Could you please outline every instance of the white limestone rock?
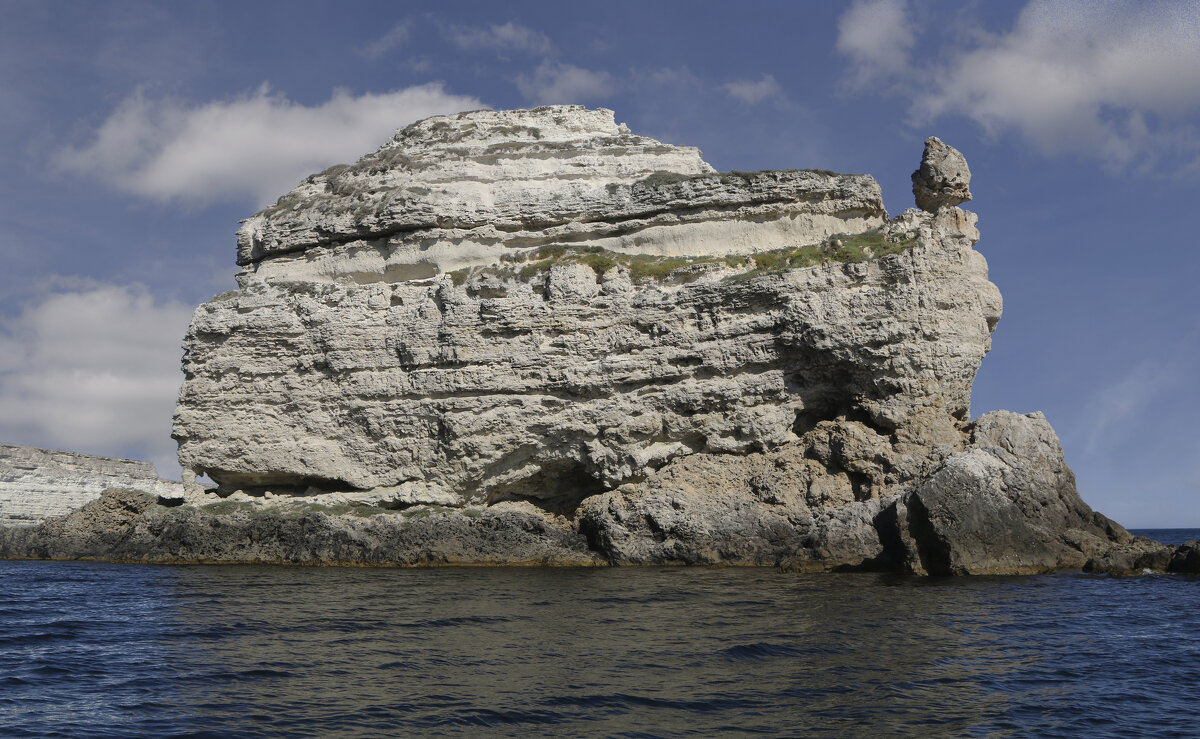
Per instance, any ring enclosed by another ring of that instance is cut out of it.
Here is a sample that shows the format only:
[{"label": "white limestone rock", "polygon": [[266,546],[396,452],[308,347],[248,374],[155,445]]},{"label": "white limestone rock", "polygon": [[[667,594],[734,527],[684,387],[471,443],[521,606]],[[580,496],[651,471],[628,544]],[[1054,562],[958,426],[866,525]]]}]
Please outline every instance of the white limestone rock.
[{"label": "white limestone rock", "polygon": [[364,490],[425,483],[449,492],[457,505],[532,498],[548,509],[570,511],[584,497],[633,481],[679,457],[695,453],[742,454],[782,447],[824,418],[857,415],[924,455],[930,447],[961,444],[972,382],[1000,313],[1000,295],[986,277],[986,262],[971,247],[977,237],[973,215],[952,208],[935,216],[911,210],[888,226],[890,235],[917,237],[919,244],[885,259],[755,275],[719,262],[693,280],[634,281],[620,264],[600,274],[581,263],[566,262],[526,279],[515,271],[403,283],[252,282],[197,309],[186,340],[185,374],[174,426],[182,463],[230,488],[281,487]]},{"label": "white limestone rock", "polygon": [[612,110],[554,105],[529,111],[480,111],[426,119],[404,129],[380,149],[351,165],[338,165],[308,179],[273,206],[246,220],[238,234],[238,263],[243,266],[241,283],[315,281],[358,283],[416,281],[461,268],[490,264],[515,251],[548,244],[592,246],[629,254],[739,254],[819,241],[833,233],[879,227],[885,218],[879,187],[871,177],[809,170],[716,174],[695,148],[672,146],[633,133],[614,122]]},{"label": "white limestone rock", "polygon": [[198,307],[185,340],[184,373],[173,433],[185,471],[212,476],[222,496],[182,484],[162,494],[148,464],[46,452],[0,481],[0,515],[28,521],[90,503],[33,527],[0,527],[0,557],[103,557],[164,562],[446,563],[759,563],[801,570],[861,569],[930,574],[1028,573],[1067,567],[1116,572],[1192,567],[1196,548],[1172,549],[1131,535],[1082,503],[1054,432],[1039,414],[992,413],[969,423],[971,385],[1001,313],[1001,300],[978,251],[975,215],[955,207],[969,197],[969,171],[960,153],[931,137],[913,184],[919,206],[888,220],[873,178],[814,171],[715,174],[696,151],[633,135],[606,111],[560,106],[527,111],[477,112],[419,121],[358,162],[317,174],[246,223],[238,235],[239,288]]},{"label": "white limestone rock", "polygon": [[183,497],[183,484],[159,479],[152,465],[145,461],[108,457],[0,443],[0,526],[29,526],[49,517],[68,513],[99,497],[106,488],[115,487],[137,488],[155,495]]}]

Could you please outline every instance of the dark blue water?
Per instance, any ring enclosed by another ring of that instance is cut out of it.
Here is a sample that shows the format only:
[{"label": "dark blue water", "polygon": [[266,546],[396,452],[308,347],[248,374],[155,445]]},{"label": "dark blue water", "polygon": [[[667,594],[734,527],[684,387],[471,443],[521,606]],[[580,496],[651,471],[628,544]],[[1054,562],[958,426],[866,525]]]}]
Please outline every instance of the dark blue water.
[{"label": "dark blue water", "polygon": [[[706,736],[1187,737],[1200,736],[1200,577],[1163,575],[1122,578],[1068,574],[1034,577],[923,579],[868,575],[795,575],[767,569],[639,568],[599,569],[476,568],[390,569],[129,566],[88,563],[0,562],[0,736],[110,736]],[[1159,534],[1163,539],[1199,538],[1199,532]]]}]

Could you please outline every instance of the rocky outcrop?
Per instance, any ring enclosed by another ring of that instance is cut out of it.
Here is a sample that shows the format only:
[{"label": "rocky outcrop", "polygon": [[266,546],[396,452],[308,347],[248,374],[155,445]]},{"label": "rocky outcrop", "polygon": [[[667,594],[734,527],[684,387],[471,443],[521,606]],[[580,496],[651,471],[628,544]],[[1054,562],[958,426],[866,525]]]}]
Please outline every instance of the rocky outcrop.
[{"label": "rocky outcrop", "polygon": [[[1131,556],[1170,556],[1165,546],[1132,535],[1082,502],[1055,434],[1041,414],[1020,415],[1001,411],[985,415],[966,428],[967,439],[959,450],[943,452],[905,469],[889,439],[860,424],[827,421],[795,445],[773,452],[736,458],[699,454],[672,465],[640,483],[586,499],[580,509],[580,526],[597,549],[616,561],[649,563],[667,561],[713,563],[730,561],[776,563],[795,570],[881,570],[940,575],[1036,573],[1066,568],[1080,569],[1091,560],[1118,552]],[[1114,565],[1097,571],[1124,569]]]},{"label": "rocky outcrop", "polygon": [[419,122],[358,163],[318,175],[245,224],[238,238],[242,289],[200,307],[185,340],[185,376],[174,427],[183,466],[234,488],[390,489],[407,502],[464,504],[530,498],[559,511],[692,453],[744,454],[788,445],[823,418],[857,417],[915,447],[957,443],[968,414],[970,385],[1000,314],[1000,298],[977,251],[974,215],[953,209],[935,216],[912,212],[886,224],[877,185],[870,177],[806,171],[718,175],[695,152],[632,135],[612,122],[611,112],[559,106],[523,112],[473,113]]},{"label": "rocky outcrop", "polygon": [[112,488],[79,510],[31,528],[0,528],[0,558],[85,559],[165,563],[245,563],[426,565],[456,563],[591,565],[603,563],[597,554],[587,549],[586,541],[565,521],[549,518],[528,504],[506,504],[468,513],[456,510],[401,513],[363,508],[356,514],[331,515],[340,509],[302,504],[261,507],[226,503],[164,506],[162,499],[135,489]]},{"label": "rocky outcrop", "polygon": [[199,308],[189,331],[176,431],[184,464],[228,487],[392,488],[416,502],[462,503],[538,497],[557,508],[637,478],[677,457],[699,452],[741,454],[789,445],[821,419],[852,416],[918,447],[956,443],[968,414],[971,380],[988,346],[1001,303],[980,255],[972,250],[973,217],[957,212],[898,220],[893,229],[921,240],[904,253],[878,260],[761,274],[739,273],[722,262],[684,279],[636,284],[621,265],[601,273],[578,261],[554,264],[528,280],[515,273],[471,275],[457,286],[451,279],[389,285],[251,285]]},{"label": "rocky outcrop", "polygon": [[623,124],[617,125],[610,110],[588,110],[578,106],[551,106],[528,111],[480,111],[427,119],[407,127],[377,151],[350,165],[338,165],[310,178],[271,207],[246,220],[238,233],[238,264],[243,265],[242,282],[406,282],[472,266],[483,266],[542,245],[590,246],[628,254],[687,255],[745,253],[816,241],[835,232],[864,230],[881,225],[886,217],[877,183],[871,177],[810,170],[715,173],[695,148],[673,146],[631,133]]},{"label": "rocky outcrop", "polygon": [[1200,574],[1200,540],[1191,540],[1179,546],[1173,554],[1167,567],[1169,571],[1175,572]]},{"label": "rocky outcrop", "polygon": [[0,443],[0,525],[15,526],[34,524],[48,517],[63,515],[99,497],[103,490],[110,487],[135,486],[159,494],[174,491],[180,484],[160,480],[150,463],[138,460],[108,457]]},{"label": "rocky outcrop", "polygon": [[953,207],[973,199],[969,187],[971,175],[964,156],[956,149],[944,143],[936,137],[926,139],[921,165],[912,175],[913,190],[917,206],[925,211],[936,212],[943,207]]},{"label": "rocky outcrop", "polygon": [[462,562],[493,564],[776,564],[789,571],[882,571],[932,575],[1029,574],[1067,568],[1117,574],[1137,574],[1146,570],[1196,572],[1200,541],[1175,549],[1130,534],[1080,501],[1056,437],[1042,415],[994,412],[968,426],[964,447],[911,472],[906,481],[873,498],[869,480],[894,478],[903,464],[886,438],[856,422],[824,422],[797,443],[772,452],[737,455],[699,453],[678,459],[640,481],[582,500],[572,519],[522,501],[460,507],[413,505],[388,509],[339,495],[256,498],[239,493],[224,500],[213,494],[186,502],[133,490],[111,489],[80,510],[30,528],[0,530],[0,557],[91,558],[165,563],[270,562],[301,564],[429,565]]},{"label": "rocky outcrop", "polygon": [[969,198],[969,171],[960,153],[931,137],[913,184],[920,207],[888,219],[872,177],[815,171],[716,173],[692,150],[633,135],[607,112],[561,105],[532,111],[478,112],[419,121],[358,162],[317,174],[243,225],[238,237],[239,288],[198,308],[185,339],[184,373],[174,430],[184,468],[217,481],[220,493],[154,496],[114,489],[78,512],[0,536],[3,556],[104,557],[146,561],[278,561],[308,563],[770,563],[797,570],[882,570],[934,575],[1038,572],[1067,568],[1114,572],[1188,567],[1191,555],[1133,536],[1083,503],[1054,432],[1040,414],[991,413],[970,421],[971,385],[1001,313],[1001,299],[977,250],[976,216],[955,206]]}]

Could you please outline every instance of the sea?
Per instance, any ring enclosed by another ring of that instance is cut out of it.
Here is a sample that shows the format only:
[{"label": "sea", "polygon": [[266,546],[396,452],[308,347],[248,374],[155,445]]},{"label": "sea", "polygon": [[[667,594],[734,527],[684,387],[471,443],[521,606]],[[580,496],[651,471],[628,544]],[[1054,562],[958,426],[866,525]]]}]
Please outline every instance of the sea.
[{"label": "sea", "polygon": [[[1021,577],[920,578],[869,574],[793,574],[766,568],[636,567],[604,568],[447,567],[418,569],[263,566],[163,566],[68,562],[0,561],[0,737],[322,737],[443,736],[663,737],[756,735],[790,737],[1200,737],[1200,577],[1184,575],[1100,576],[1075,573]],[[1168,544],[1200,537],[1200,530],[1140,530]]]}]

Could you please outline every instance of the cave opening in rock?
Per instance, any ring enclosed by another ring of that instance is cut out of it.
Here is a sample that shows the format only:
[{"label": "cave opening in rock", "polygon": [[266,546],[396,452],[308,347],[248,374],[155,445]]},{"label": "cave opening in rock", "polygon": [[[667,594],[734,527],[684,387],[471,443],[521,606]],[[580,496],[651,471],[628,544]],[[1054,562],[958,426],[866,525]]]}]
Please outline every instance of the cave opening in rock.
[{"label": "cave opening in rock", "polygon": [[216,484],[216,491],[219,495],[226,496],[236,491],[240,491],[250,496],[261,496],[268,492],[282,496],[300,497],[323,493],[342,492],[355,492],[360,489],[340,480],[315,476],[305,476],[286,473],[247,473],[231,472],[212,469],[196,470],[198,475],[205,475]]},{"label": "cave opening in rock", "polygon": [[577,460],[554,460],[542,464],[536,472],[521,479],[499,484],[490,490],[487,499],[489,505],[505,501],[526,501],[547,512],[573,518],[580,504],[585,498],[604,492],[608,489],[602,482],[589,473],[586,465]]}]

